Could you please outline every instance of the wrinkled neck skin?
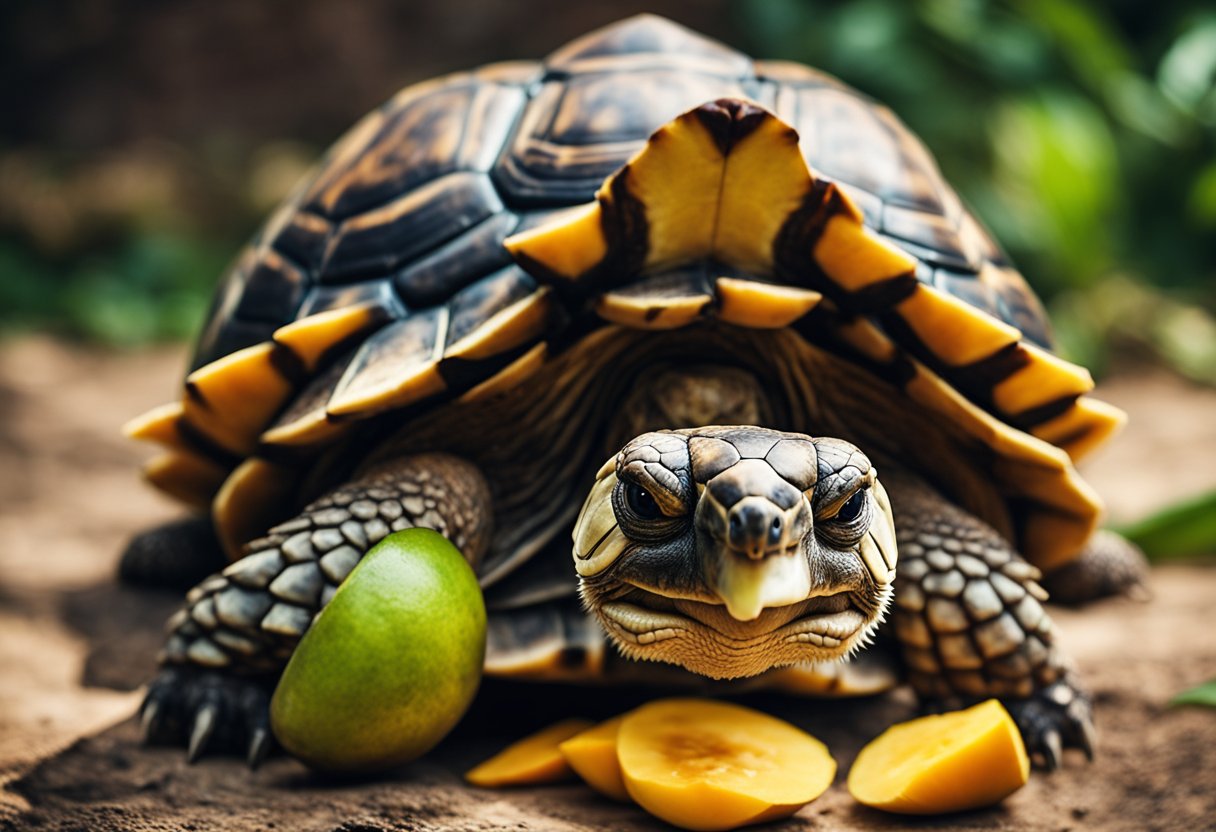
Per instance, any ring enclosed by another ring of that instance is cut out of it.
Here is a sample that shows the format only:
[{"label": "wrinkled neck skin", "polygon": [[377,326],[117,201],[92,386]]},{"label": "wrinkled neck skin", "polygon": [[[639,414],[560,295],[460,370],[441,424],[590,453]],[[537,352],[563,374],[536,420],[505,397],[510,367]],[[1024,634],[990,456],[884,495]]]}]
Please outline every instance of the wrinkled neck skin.
[{"label": "wrinkled neck skin", "polygon": [[621,448],[629,439],[650,431],[700,427],[714,425],[749,425],[772,426],[774,412],[786,409],[774,406],[770,400],[776,397],[773,392],[766,392],[752,373],[740,367],[693,363],[682,367],[671,367],[640,378],[624,399],[607,432],[608,455]]}]

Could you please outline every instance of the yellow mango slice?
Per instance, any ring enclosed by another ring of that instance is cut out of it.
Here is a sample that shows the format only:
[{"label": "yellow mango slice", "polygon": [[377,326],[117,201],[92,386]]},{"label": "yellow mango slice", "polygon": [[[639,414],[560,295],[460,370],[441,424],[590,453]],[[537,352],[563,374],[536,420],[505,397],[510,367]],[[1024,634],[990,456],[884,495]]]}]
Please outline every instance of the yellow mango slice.
[{"label": "yellow mango slice", "polygon": [[836,764],[824,744],[784,721],[738,705],[697,699],[666,699],[647,704],[626,715],[619,728],[617,750],[623,778],[629,795],[646,810],[669,823],[691,830],[724,830],[789,816],[825,791],[835,775]]},{"label": "yellow mango slice", "polygon": [[600,793],[617,800],[628,801],[629,795],[626,789],[618,760],[617,747],[619,728],[625,718],[621,715],[595,726],[561,743],[559,749],[566,762],[587,784]]},{"label": "yellow mango slice", "polygon": [[581,719],[568,719],[550,726],[511,745],[496,755],[467,772],[464,778],[471,784],[483,787],[496,787],[539,784],[556,782],[566,778],[572,773],[559,749],[559,744],[573,736],[593,726],[592,722]]},{"label": "yellow mango slice", "polygon": [[855,799],[868,806],[892,812],[912,814],[933,814],[966,810],[995,804],[1027,783],[1030,763],[1018,728],[1004,707],[994,698],[962,711],[924,717],[895,725],[863,747],[848,775],[848,789]]}]

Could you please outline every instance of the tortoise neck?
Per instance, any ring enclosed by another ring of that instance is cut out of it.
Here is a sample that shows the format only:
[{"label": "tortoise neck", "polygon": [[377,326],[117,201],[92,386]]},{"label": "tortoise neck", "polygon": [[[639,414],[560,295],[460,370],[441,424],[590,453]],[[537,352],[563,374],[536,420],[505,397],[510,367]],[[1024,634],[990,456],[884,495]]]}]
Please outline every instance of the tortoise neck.
[{"label": "tortoise neck", "polygon": [[664,369],[642,377],[622,398],[615,418],[611,420],[606,439],[610,449],[616,449],[635,436],[649,431],[723,425],[771,425],[774,420],[772,396],[752,372],[743,368],[709,364],[690,364]]}]

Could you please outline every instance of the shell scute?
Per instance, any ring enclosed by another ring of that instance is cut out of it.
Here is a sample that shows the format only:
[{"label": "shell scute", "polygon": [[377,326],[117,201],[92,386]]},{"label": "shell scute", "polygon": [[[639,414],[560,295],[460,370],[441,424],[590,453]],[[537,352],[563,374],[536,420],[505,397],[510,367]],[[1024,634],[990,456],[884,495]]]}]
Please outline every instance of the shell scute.
[{"label": "shell scute", "polygon": [[411,307],[418,308],[442,302],[477,279],[512,264],[511,258],[502,243],[519,225],[518,217],[510,212],[501,212],[489,218],[398,271],[393,280],[393,285],[400,297]]},{"label": "shell scute", "polygon": [[[490,323],[496,316],[534,294],[537,290],[536,280],[519,266],[511,265],[482,279],[457,293],[450,303],[451,315],[445,340],[447,356],[457,352],[477,357],[505,351],[486,344],[474,346],[466,340],[483,329],[483,338],[492,338],[497,327]],[[508,323],[506,319],[496,322],[502,327]],[[510,347],[519,346],[513,342]]]},{"label": "shell scute", "polygon": [[246,279],[243,293],[234,310],[235,315],[245,320],[275,323],[293,318],[301,303],[309,280],[305,272],[280,253],[270,250],[253,268]]},{"label": "shell scute", "polygon": [[454,83],[431,82],[419,90],[407,91],[386,106],[382,119],[363,145],[353,149],[339,164],[332,165],[315,181],[302,200],[305,207],[334,221],[361,214],[421,185],[456,171],[469,113],[476,100],[479,84],[470,78]]},{"label": "shell scute", "polygon": [[487,175],[467,171],[447,174],[374,209],[344,221],[336,230],[328,245],[321,277],[323,283],[347,282],[354,279],[384,275],[440,243],[450,240],[502,211],[504,206]]}]

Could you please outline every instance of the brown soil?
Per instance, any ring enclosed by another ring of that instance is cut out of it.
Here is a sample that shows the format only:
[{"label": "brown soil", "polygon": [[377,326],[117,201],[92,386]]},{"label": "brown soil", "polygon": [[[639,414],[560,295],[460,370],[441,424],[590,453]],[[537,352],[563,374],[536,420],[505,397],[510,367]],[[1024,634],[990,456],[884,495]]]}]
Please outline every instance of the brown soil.
[{"label": "brown soil", "polygon": [[[140,486],[131,472],[143,452],[120,439],[116,428],[128,417],[170,397],[184,358],[179,351],[126,355],[95,355],[42,340],[22,340],[0,349],[0,668],[0,828],[63,830],[321,830],[642,829],[663,828],[636,808],[609,803],[574,784],[503,792],[463,787],[458,773],[527,730],[567,714],[615,714],[648,693],[488,685],[458,731],[425,760],[372,781],[339,783],[315,778],[292,760],[277,757],[252,776],[235,760],[213,759],[188,767],[180,750],[141,748],[132,715],[151,669],[161,623],[178,598],[120,588],[111,580],[122,542],[132,531],[173,516],[177,509]],[[1061,772],[1035,775],[1029,785],[998,808],[929,821],[886,816],[854,805],[840,780],[826,795],[775,829],[850,829],[935,825],[951,829],[1216,829],[1216,713],[1166,707],[1172,694],[1216,675],[1216,634],[1209,611],[1216,594],[1216,569],[1192,565],[1157,568],[1152,602],[1105,601],[1081,611],[1057,610],[1062,637],[1095,697],[1100,736],[1094,764],[1072,755]],[[1123,439],[1087,471],[1119,517],[1127,520],[1216,482],[1216,393],[1193,389],[1164,375],[1140,375],[1111,382],[1103,394],[1130,411],[1134,420]],[[910,696],[900,693],[864,701],[751,700],[806,727],[830,745],[844,772],[864,740],[913,712]]]}]

